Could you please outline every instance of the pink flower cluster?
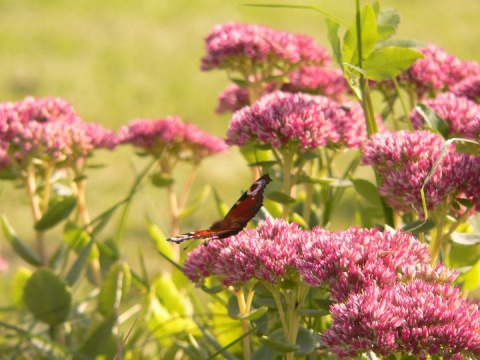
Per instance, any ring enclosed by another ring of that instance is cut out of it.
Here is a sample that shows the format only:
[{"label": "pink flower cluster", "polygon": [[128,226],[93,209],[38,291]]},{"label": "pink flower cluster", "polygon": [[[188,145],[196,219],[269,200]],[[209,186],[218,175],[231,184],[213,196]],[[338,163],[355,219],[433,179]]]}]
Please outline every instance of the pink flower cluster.
[{"label": "pink flower cluster", "polygon": [[411,234],[400,232],[383,232],[359,228],[352,228],[334,233],[320,228],[314,228],[308,238],[302,242],[301,249],[302,258],[297,260],[299,270],[305,282],[311,286],[321,286],[326,284],[330,286],[331,297],[340,302],[347,300],[351,294],[360,293],[366,288],[373,285],[381,287],[391,287],[397,282],[400,274],[411,271],[409,267],[419,264],[427,264],[430,259],[428,248],[416,240]]},{"label": "pink flower cluster", "polygon": [[399,352],[409,353],[422,357],[426,355],[457,356],[462,353],[480,355],[480,312],[477,305],[472,304],[462,298],[458,290],[451,285],[458,275],[441,264],[433,268],[429,265],[430,257],[427,246],[419,242],[410,234],[402,232],[381,232],[375,229],[352,228],[346,231],[332,232],[319,228],[308,231],[281,220],[268,219],[258,225],[257,229],[249,230],[221,241],[211,241],[205,246],[201,246],[189,253],[183,269],[191,281],[201,286],[207,277],[214,276],[222,281],[223,285],[237,287],[252,281],[275,283],[288,282],[291,286],[302,283],[315,287],[329,288],[332,298],[338,303],[331,307],[333,326],[323,334],[323,340],[335,354],[343,358],[354,357],[370,350],[385,356]]},{"label": "pink flower cluster", "polygon": [[262,74],[263,78],[267,75],[272,75],[273,69],[289,69],[293,66],[323,64],[330,61],[327,51],[308,36],[273,30],[265,26],[234,23],[228,23],[215,26],[205,41],[206,54],[202,59],[202,70],[223,69],[240,72],[245,75]]},{"label": "pink flower cluster", "polygon": [[474,101],[478,104],[480,103],[480,74],[468,77],[458,83],[451,88],[451,92],[458,96],[462,96]]},{"label": "pink flower cluster", "polygon": [[[411,212],[414,208],[423,215],[420,190],[426,178],[439,157],[445,142],[439,135],[426,131],[401,131],[393,133],[387,132],[377,134],[365,143],[363,150],[362,164],[373,166],[381,177],[383,182],[378,189],[392,208],[401,212]],[[459,196],[467,192],[478,207],[478,199],[479,187],[472,188],[472,181],[480,176],[480,158],[465,154],[455,152],[451,145],[443,155],[439,164],[424,190],[428,209],[434,209],[444,201],[450,205]]]},{"label": "pink flower cluster", "polygon": [[254,279],[275,283],[281,279],[286,280],[291,274],[291,270],[295,268],[298,248],[302,238],[303,232],[296,224],[289,224],[283,221],[266,219],[254,230],[247,230],[235,236],[217,241],[210,241],[207,246],[202,246],[189,253],[182,269],[192,282],[201,285],[206,278],[213,275],[219,278],[225,286],[238,286]]},{"label": "pink flower cluster", "polygon": [[242,146],[249,142],[254,142],[262,144],[268,144],[276,148],[287,146],[296,146],[301,152],[329,145],[336,146],[345,145],[351,147],[358,147],[366,138],[366,129],[363,114],[359,106],[352,103],[348,110],[329,98],[299,93],[274,92],[263,97],[252,106],[243,108],[234,114],[227,132],[227,143]]},{"label": "pink flower cluster", "polygon": [[480,64],[473,62],[462,61],[433,44],[429,44],[426,48],[420,49],[424,56],[424,59],[418,59],[407,71],[400,75],[399,82],[401,86],[413,89],[416,93],[418,98],[431,97],[440,92],[448,90],[453,86],[467,77],[480,74]]},{"label": "pink flower cluster", "polygon": [[[325,96],[334,100],[340,102],[345,94],[349,92],[350,90],[341,70],[318,66],[305,66],[289,74],[287,82],[281,86],[281,91],[294,93],[301,92]],[[220,94],[216,113],[234,112],[250,104],[249,101],[248,90],[237,85],[231,85]],[[279,87],[275,81],[265,84],[264,94],[267,94],[275,91]]]},{"label": "pink flower cluster", "polygon": [[352,295],[346,302],[332,306],[333,325],[323,335],[323,340],[340,358],[352,358],[371,350],[380,355],[386,356],[396,353],[410,354],[426,360],[430,356],[440,356],[446,359],[462,359],[462,355],[480,355],[480,312],[478,306],[463,299],[457,289],[448,284],[426,282],[421,280],[415,280],[407,283],[397,283],[394,287],[384,288],[375,285],[367,287],[361,292]]},{"label": "pink flower cluster", "polygon": [[[433,109],[449,126],[449,137],[464,137],[469,139],[478,140],[480,137],[480,105],[471,100],[466,97],[461,96],[457,96],[451,92],[446,92],[439,95],[433,99],[427,99],[422,102]],[[424,118],[415,108],[410,114],[410,118],[414,127],[418,129],[425,125]]]},{"label": "pink flower cluster", "polygon": [[0,157],[0,165],[6,170],[14,172],[26,166],[34,159],[50,162],[73,164],[75,161],[89,157],[95,149],[103,148],[112,149],[116,146],[116,137],[114,133],[97,124],[83,122],[68,102],[60,98],[45,98],[37,99],[30,96],[19,102],[5,102],[0,104]]},{"label": "pink flower cluster", "polygon": [[326,96],[336,101],[340,102],[345,94],[350,93],[350,89],[342,71],[339,69],[320,66],[304,66],[289,74],[287,83],[282,86],[282,90],[288,92],[302,92]]},{"label": "pink flower cluster", "polygon": [[192,160],[197,163],[207,156],[225,151],[228,148],[223,139],[205,133],[197,128],[194,124],[182,122],[178,116],[172,116],[157,120],[141,119],[136,119],[120,129],[119,134],[119,143],[124,144],[130,144],[154,156],[161,156],[166,151],[182,160]]}]

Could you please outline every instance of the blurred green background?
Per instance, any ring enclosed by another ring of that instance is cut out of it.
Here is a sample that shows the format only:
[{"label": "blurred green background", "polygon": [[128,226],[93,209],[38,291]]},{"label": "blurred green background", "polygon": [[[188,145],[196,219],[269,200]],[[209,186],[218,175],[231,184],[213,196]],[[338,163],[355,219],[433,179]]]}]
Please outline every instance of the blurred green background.
[{"label": "blurred green background", "polygon": [[[38,97],[59,96],[68,100],[85,120],[99,122],[114,131],[136,117],[157,118],[177,114],[185,120],[196,123],[201,129],[219,136],[225,135],[229,117],[214,114],[218,94],[229,83],[224,72],[200,72],[200,60],[203,55],[203,38],[215,24],[230,21],[265,24],[276,29],[308,34],[329,49],[324,19],[319,13],[303,10],[265,9],[240,6],[247,1],[206,0],[202,1],[104,0],[63,1],[59,0],[14,0],[0,3],[0,101],[15,101],[30,95]],[[478,16],[480,12],[480,2],[469,0],[449,1],[445,0],[399,1],[381,1],[382,8],[395,7],[403,16],[398,38],[411,38],[434,43],[460,58],[480,61]],[[130,148],[122,147],[111,153],[103,152],[94,161],[108,166],[90,171],[88,199],[93,217],[127,194],[134,177],[134,171],[143,165]],[[251,181],[249,171],[234,147],[228,153],[211,158],[203,164],[192,195],[200,191],[205,184],[211,184],[228,204],[232,204]],[[165,192],[146,186],[134,202],[127,230],[127,240],[133,244],[149,246],[145,228],[145,217],[148,213],[167,233],[169,223]],[[16,189],[9,183],[1,183],[0,188],[0,211],[5,212],[22,237],[28,239],[31,220],[23,191]],[[284,3],[317,5],[348,22],[353,20],[354,2],[333,0],[318,1],[304,0],[291,0]],[[217,218],[211,195],[200,213],[182,229],[187,231],[208,225]],[[15,262],[5,241],[0,241],[0,252]],[[54,232],[51,239],[57,243],[59,235]],[[283,3],[277,0],[260,3]],[[109,228],[103,233],[109,237]]]}]

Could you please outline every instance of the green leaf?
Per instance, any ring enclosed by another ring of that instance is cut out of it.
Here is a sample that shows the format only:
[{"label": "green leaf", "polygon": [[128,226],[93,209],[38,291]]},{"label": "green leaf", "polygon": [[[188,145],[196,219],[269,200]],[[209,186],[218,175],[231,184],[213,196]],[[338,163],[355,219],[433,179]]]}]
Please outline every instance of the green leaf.
[{"label": "green leaf", "polygon": [[435,221],[430,218],[429,218],[425,220],[417,220],[411,223],[405,225],[402,229],[404,231],[408,231],[414,233],[412,234],[425,233],[427,232],[435,227]]},{"label": "green leaf", "polygon": [[294,351],[296,356],[306,356],[314,351],[316,342],[315,338],[311,332],[307,329],[302,326],[299,326],[296,344],[286,344],[283,332],[283,329],[278,329],[274,331],[267,336],[262,336],[259,341],[264,345],[278,352],[282,353],[286,353]]},{"label": "green leaf", "polygon": [[476,261],[478,262],[467,272],[459,276],[459,281],[463,283],[463,286],[464,290],[471,291],[469,292],[476,290],[480,285],[480,261]]},{"label": "green leaf", "polygon": [[118,308],[122,298],[128,291],[130,286],[131,276],[130,270],[128,264],[122,261],[118,261],[110,268],[98,295],[98,309],[101,314],[106,315]]},{"label": "green leaf", "polygon": [[239,315],[239,317],[238,318],[242,320],[248,320],[253,321],[258,319],[268,312],[268,307],[259,307],[261,308],[256,308],[250,311],[250,313],[243,315]]},{"label": "green leaf", "polygon": [[[74,285],[78,279],[80,274],[88,260],[92,251],[91,251],[94,245],[94,241],[90,239],[90,241],[82,250],[70,269],[65,278],[65,279],[70,286]],[[98,255],[98,249],[97,252],[97,257]]]},{"label": "green leaf", "polygon": [[342,66],[340,65],[343,63],[342,59],[341,46],[340,37],[339,39],[338,33],[340,26],[340,24],[332,19],[327,17],[325,20],[327,25],[328,31],[328,39],[332,48],[332,51],[334,58],[338,65]]},{"label": "green leaf", "polygon": [[381,46],[384,47],[400,47],[404,48],[421,49],[426,47],[428,45],[425,43],[420,41],[408,39],[388,39],[388,40],[381,42]]},{"label": "green leaf", "polygon": [[210,287],[202,286],[199,288],[203,289],[201,290],[209,294],[216,294],[224,290],[226,288],[222,285],[218,285],[216,286]]},{"label": "green leaf", "polygon": [[227,311],[230,318],[234,319],[238,319],[254,321],[261,317],[268,312],[268,307],[264,306],[257,308],[253,309],[247,314],[241,314],[238,305],[238,301],[236,297],[232,295],[229,298],[227,307]]},{"label": "green leaf", "polygon": [[480,257],[480,246],[464,245],[454,242],[452,242],[451,251],[450,249],[448,260],[448,265],[456,269],[459,269],[466,266],[473,266],[477,262]]},{"label": "green leaf", "polygon": [[378,81],[389,80],[399,75],[409,68],[416,60],[424,56],[418,51],[410,48],[394,47],[380,47],[370,54],[370,55],[363,63],[363,68],[367,74],[367,78]]},{"label": "green leaf", "polygon": [[296,312],[303,317],[321,317],[327,315],[331,313],[327,310],[317,309],[301,309]]},{"label": "green leaf", "polygon": [[460,152],[472,155],[478,156],[480,152],[480,144],[478,143],[467,142],[461,141],[457,141],[456,144],[455,151]]},{"label": "green leaf", "polygon": [[304,218],[299,214],[296,212],[291,212],[289,216],[289,221],[297,223],[300,227],[304,228],[308,228],[308,225]]},{"label": "green leaf", "polygon": [[359,47],[361,47],[362,57],[362,61],[368,57],[374,49],[377,41],[377,24],[374,10],[373,10],[372,6],[367,4],[363,8],[360,14],[361,44],[358,44],[357,33],[357,26],[356,21],[352,24],[345,34],[342,48],[343,62],[355,65],[360,65],[359,52]]},{"label": "green leaf", "polygon": [[462,245],[475,245],[480,244],[480,233],[458,233],[456,232],[451,235],[452,242]]},{"label": "green leaf", "polygon": [[400,14],[397,10],[393,9],[384,9],[379,12],[377,16],[378,36],[378,41],[385,40],[391,37],[395,34],[397,29],[400,22]]},{"label": "green leaf", "polygon": [[149,219],[147,221],[147,229],[149,236],[154,242],[156,247],[159,252],[172,259],[174,257],[174,253],[173,249],[171,245],[167,243],[165,235],[161,229]]},{"label": "green leaf", "polygon": [[67,319],[71,305],[71,291],[67,284],[48,268],[38,268],[27,282],[24,289],[23,299],[28,308],[37,319],[46,323],[52,327],[62,323]]},{"label": "green leaf", "polygon": [[79,350],[80,353],[85,356],[79,357],[79,359],[86,358],[92,359],[99,355],[104,353],[108,347],[108,346],[113,335],[112,330],[116,322],[116,317],[114,312],[112,312],[101,321],[89,334],[86,338]]},{"label": "green leaf", "polygon": [[414,107],[422,117],[425,122],[425,127],[433,130],[437,132],[442,135],[445,139],[449,137],[448,136],[449,127],[448,123],[437,114],[433,109],[428,106],[424,104],[418,104]]},{"label": "green leaf", "polygon": [[267,196],[266,197],[271,200],[281,204],[291,204],[296,202],[296,199],[287,194],[283,193],[284,192],[274,190],[265,195]]},{"label": "green leaf", "polygon": [[185,297],[179,292],[170,275],[161,274],[152,282],[155,289],[156,294],[163,306],[167,309],[170,314],[177,314],[182,316],[186,316],[187,312],[187,306],[185,302]]},{"label": "green leaf", "polygon": [[266,346],[262,345],[255,350],[255,351],[252,355],[252,360],[274,360],[276,359],[276,355],[274,351],[270,348]]},{"label": "green leaf", "polygon": [[58,202],[50,206],[50,207],[40,220],[37,221],[34,226],[35,230],[42,231],[46,230],[54,226],[69,216],[71,212],[75,209],[77,202],[76,196],[69,196]]},{"label": "green leaf", "polygon": [[239,305],[238,307],[238,302],[236,296],[232,295],[230,295],[228,299],[227,310],[228,316],[233,319],[238,319],[240,312]]},{"label": "green leaf", "polygon": [[32,274],[31,270],[22,267],[18,269],[15,273],[12,284],[12,295],[15,306],[19,309],[23,308],[24,304],[23,298],[24,290],[25,285]]},{"label": "green leaf", "polygon": [[86,245],[90,242],[91,238],[90,234],[83,228],[72,222],[68,220],[65,224],[63,234],[63,238],[66,244],[78,254],[84,249]]},{"label": "green leaf", "polygon": [[258,161],[251,163],[247,164],[247,166],[252,167],[259,167],[257,166],[264,168],[264,167],[269,168],[279,163],[278,161],[274,160],[269,160],[265,161]]},{"label": "green leaf", "polygon": [[161,173],[155,173],[155,174],[151,176],[151,183],[156,187],[165,187],[173,185],[175,181],[170,175],[166,175]]},{"label": "green leaf", "polygon": [[374,184],[367,180],[363,179],[352,179],[353,185],[356,193],[366,200],[372,205],[376,207],[381,207],[381,198],[377,188]]},{"label": "green leaf", "polygon": [[319,184],[323,186],[328,186],[338,188],[343,188],[350,187],[353,185],[351,181],[346,179],[332,178],[316,178],[304,175],[303,176],[299,176],[297,183],[310,183]]},{"label": "green leaf", "polygon": [[268,336],[264,335],[259,338],[260,343],[264,345],[277,352],[282,353],[294,352],[294,351],[299,349],[300,348],[296,345],[292,345],[286,344],[284,338],[283,339],[283,334],[277,338],[274,337],[276,336],[278,331],[274,332]]},{"label": "green leaf", "polygon": [[247,163],[251,163],[267,161],[270,159],[271,150],[272,148],[271,144],[256,144],[249,142],[240,148],[240,152],[246,161]]},{"label": "green leaf", "polygon": [[14,230],[9,223],[7,219],[5,214],[1,215],[2,228],[5,235],[7,239],[10,243],[16,254],[20,256],[24,260],[28,263],[32,265],[37,267],[43,265],[40,259],[34,251],[17,236]]},{"label": "green leaf", "polygon": [[213,191],[214,195],[215,203],[217,210],[218,213],[220,217],[224,217],[228,212],[230,208],[229,209],[228,205],[223,202],[220,196],[216,190],[214,189]]},{"label": "green leaf", "polygon": [[314,351],[316,341],[314,336],[311,331],[302,326],[300,326],[298,330],[297,338],[296,343],[299,348],[295,353],[296,356],[306,356],[310,354]]}]

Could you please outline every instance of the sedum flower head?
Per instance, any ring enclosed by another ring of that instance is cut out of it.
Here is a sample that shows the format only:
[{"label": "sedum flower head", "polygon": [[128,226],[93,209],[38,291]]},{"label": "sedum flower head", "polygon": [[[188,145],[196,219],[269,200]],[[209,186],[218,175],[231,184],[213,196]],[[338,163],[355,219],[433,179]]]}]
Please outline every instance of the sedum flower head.
[{"label": "sedum flower head", "polygon": [[475,101],[478,105],[480,102],[480,74],[475,76],[470,76],[461,81],[455,85],[451,88],[451,92],[456,95],[468,98],[470,100]]},{"label": "sedum flower head", "polygon": [[267,219],[259,224],[257,228],[253,230],[249,229],[235,236],[220,240],[210,241],[207,246],[201,246],[190,252],[182,270],[192,282],[201,285],[208,276],[214,276],[220,279],[225,286],[237,286],[255,280],[277,283],[285,280],[298,281],[298,275],[295,269],[299,245],[305,233],[295,224],[289,224],[282,220]]},{"label": "sedum flower head", "polygon": [[339,102],[342,100],[344,95],[350,92],[350,89],[341,70],[339,69],[334,69],[322,66],[305,66],[289,74],[287,83],[282,86],[282,91],[291,92],[302,92],[325,96]]},{"label": "sedum flower head", "polygon": [[[297,147],[301,151],[306,151],[329,145],[337,146],[344,144],[355,146],[365,138],[366,132],[361,110],[357,105],[347,111],[334,101],[325,97],[299,93],[294,94],[276,91],[263,97],[251,106],[243,108],[234,114],[227,132],[227,143],[242,146],[250,142],[270,145],[276,148],[290,146]],[[351,133],[347,130],[347,126],[352,127],[354,133],[362,136],[356,139],[351,138]]]},{"label": "sedum flower head", "polygon": [[361,292],[352,295],[345,302],[333,305],[331,309],[333,324],[323,335],[324,342],[341,358],[351,358],[371,350],[384,357],[395,353],[408,353],[425,360],[428,356],[441,356],[446,359],[458,359],[465,355],[480,355],[480,312],[477,305],[470,303],[462,298],[458,289],[449,284],[435,283],[418,279],[407,283],[397,283],[392,287],[384,288],[374,285],[367,287]]},{"label": "sedum flower head", "polygon": [[0,104],[0,146],[4,152],[3,170],[8,170],[14,173],[19,171],[31,163],[34,159],[59,164],[67,164],[71,165],[90,156],[95,149],[104,148],[113,149],[116,144],[116,137],[114,133],[97,124],[84,122],[74,111],[71,105],[62,98],[45,98],[37,99],[29,96],[25,99],[17,102],[6,102]]},{"label": "sedum flower head", "polygon": [[[383,181],[379,188],[379,190],[391,207],[400,212],[410,212],[414,208],[422,212],[422,203],[420,191],[426,178],[439,157],[445,142],[439,135],[426,131],[400,131],[393,133],[387,132],[377,134],[367,141],[363,149],[362,164],[373,166],[378,172]],[[469,156],[465,154],[456,153],[451,145],[442,156],[436,169],[424,189],[427,208],[434,209],[445,201],[450,202],[466,191],[466,180],[472,178],[475,168],[471,166],[459,166],[463,163],[468,162]]]},{"label": "sedum flower head", "polygon": [[206,55],[202,59],[201,70],[206,71],[214,69],[223,69],[231,71],[237,71],[243,75],[261,74],[263,78],[275,75],[274,68],[284,74],[294,67],[311,64],[323,64],[330,61],[327,51],[308,36],[281,31],[277,31],[265,26],[236,23],[228,23],[215,26],[205,40]]},{"label": "sedum flower head", "polygon": [[[268,94],[275,91],[280,87],[283,92],[297,93],[301,92],[324,96],[340,102],[345,94],[350,91],[342,72],[340,70],[319,66],[304,66],[299,69],[292,72],[288,75],[284,83],[279,85],[275,81],[264,84],[264,94]],[[227,112],[234,112],[246,106],[250,105],[249,93],[247,88],[241,87],[233,83],[223,91],[219,96],[216,112],[220,114]]]},{"label": "sedum flower head", "polygon": [[338,301],[343,301],[349,297],[351,293],[361,293],[364,288],[373,285],[384,287],[392,286],[398,279],[398,274],[404,273],[409,266],[419,264],[427,264],[430,258],[428,248],[416,240],[411,234],[400,232],[381,232],[375,229],[351,228],[345,231],[330,232],[320,228],[314,228],[307,241],[303,242],[301,246],[302,256],[297,265],[300,273],[305,283],[311,286],[329,285],[332,297]]},{"label": "sedum flower head", "polygon": [[[433,99],[427,99],[422,102],[431,108],[449,125],[449,137],[464,137],[475,140],[479,138],[480,134],[480,106],[466,97],[461,96],[457,96],[451,92],[447,92],[439,95]],[[424,119],[416,109],[411,112],[410,116],[413,126],[418,129],[424,125]]]},{"label": "sedum flower head", "polygon": [[446,90],[464,78],[466,75],[463,71],[464,63],[456,57],[446,52],[442,49],[433,44],[429,44],[427,47],[420,50],[423,54],[424,58],[416,60],[412,66],[407,71],[400,75],[400,83],[404,86],[414,89],[417,94],[418,98],[422,98],[427,94],[433,95],[439,92]]},{"label": "sedum flower head", "polygon": [[195,163],[201,161],[204,157],[225,151],[227,147],[224,141],[217,137],[205,133],[192,124],[182,122],[178,116],[172,116],[157,120],[141,119],[136,119],[120,129],[119,138],[119,142],[123,144],[130,144],[141,149],[147,153],[157,157],[163,155],[165,151],[181,160],[193,160]]}]

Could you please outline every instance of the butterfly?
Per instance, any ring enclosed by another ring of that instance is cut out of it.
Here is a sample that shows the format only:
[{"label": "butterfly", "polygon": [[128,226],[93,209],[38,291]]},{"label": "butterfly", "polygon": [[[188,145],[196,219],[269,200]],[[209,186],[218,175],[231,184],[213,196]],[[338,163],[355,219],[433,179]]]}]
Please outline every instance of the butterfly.
[{"label": "butterfly", "polygon": [[236,234],[240,232],[257,213],[263,205],[263,193],[266,187],[272,180],[268,174],[265,174],[252,184],[250,188],[242,195],[222,220],[214,222],[209,229],[192,232],[168,238],[167,241],[178,243],[192,239],[202,239],[206,238],[217,239],[222,239]]}]

